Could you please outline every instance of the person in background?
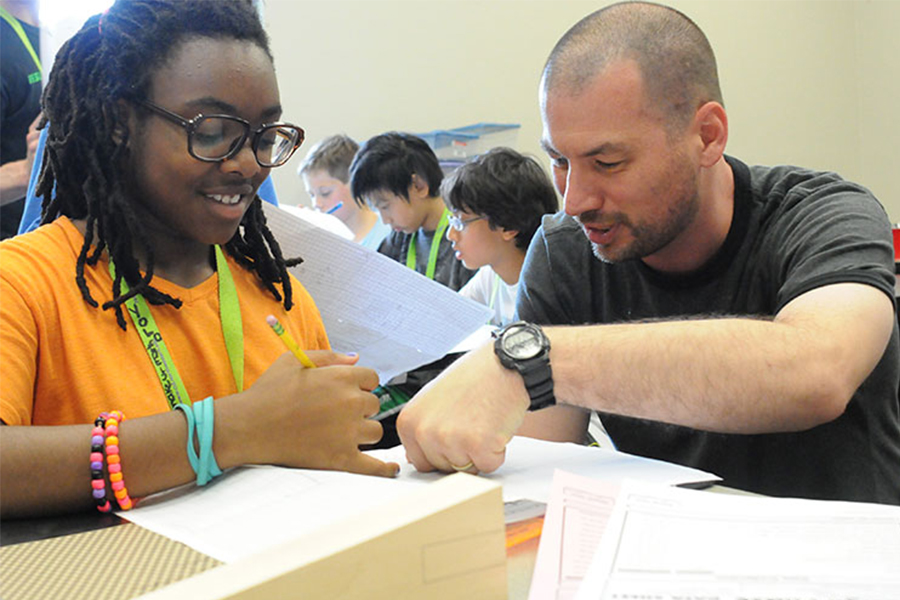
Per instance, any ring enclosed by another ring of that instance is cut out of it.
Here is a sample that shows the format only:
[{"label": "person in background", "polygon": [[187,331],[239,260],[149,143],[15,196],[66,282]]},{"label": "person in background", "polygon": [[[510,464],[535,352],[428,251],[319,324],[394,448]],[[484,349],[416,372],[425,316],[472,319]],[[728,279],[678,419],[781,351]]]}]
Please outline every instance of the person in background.
[{"label": "person in background", "polygon": [[564,199],[564,213],[545,218],[526,255],[517,302],[518,323],[501,330],[495,344],[485,344],[457,361],[407,405],[396,424],[410,461],[419,469],[494,471],[503,462],[506,442],[517,432],[581,442],[588,422],[588,409],[597,411],[618,450],[696,467],[723,477],[725,485],[769,495],[900,504],[900,335],[896,315],[890,219],[871,192],[832,173],[787,166],[749,166],[724,153],[729,131],[713,52],[704,33],[684,14],[662,5],[632,1],[611,5],[584,18],[559,39],[545,66],[540,89],[544,147],[551,160],[555,182]]},{"label": "person in background", "polygon": [[492,307],[494,312],[489,323],[502,326],[512,321],[520,273],[528,246],[544,214],[557,212],[559,202],[553,185],[538,162],[511,149],[502,147],[493,149],[458,168],[443,181],[440,192],[451,213],[447,237],[452,243],[456,258],[470,269],[477,269],[475,276],[460,290],[460,294]]},{"label": "person in background", "polygon": [[354,241],[365,247],[376,250],[391,230],[365,203],[357,203],[350,192],[349,181],[349,173],[350,165],[359,147],[355,141],[346,135],[335,135],[323,139],[309,151],[298,169],[299,174],[316,210],[333,215],[345,223],[353,233]]},{"label": "person in background", "polygon": [[[476,273],[455,260],[452,244],[446,236],[450,215],[439,194],[443,173],[435,153],[422,138],[406,133],[390,132],[376,136],[365,142],[354,158],[350,168],[350,185],[353,198],[360,204],[367,204],[378,212],[383,222],[394,229],[379,247],[378,252],[455,291],[463,287]],[[385,382],[375,390],[382,411],[397,410],[458,356],[451,355]],[[400,443],[395,427],[396,416],[396,412],[383,420],[384,436],[377,447],[390,447]]]},{"label": "person in background", "polygon": [[[247,464],[272,464],[393,476],[399,467],[360,453],[359,446],[379,441],[383,428],[369,417],[378,411],[376,372],[353,365],[357,358],[332,352],[314,300],[287,270],[300,259],[286,259],[265,221],[257,191],[272,168],[285,164],[302,142],[304,130],[284,121],[267,35],[250,3],[213,0],[118,0],[105,14],[93,17],[59,51],[43,100],[49,127],[46,161],[37,194],[47,199],[45,215],[57,218],[36,230],[0,243],[0,471],[0,519],[132,506],[134,498],[195,481],[201,486],[227,468]],[[272,315],[320,368],[304,368],[269,325]]]},{"label": "person in background", "polygon": [[390,132],[370,138],[358,151],[350,167],[350,189],[353,197],[358,204],[367,204],[379,213],[382,221],[394,229],[380,246],[378,251],[457,292],[475,273],[455,260],[451,242],[445,238],[449,216],[440,196],[440,186],[443,179],[443,172],[434,153],[423,139],[406,133]]},{"label": "person in background", "polygon": [[0,239],[6,239],[16,234],[24,207],[24,199],[37,146],[38,136],[37,128],[40,112],[40,100],[42,89],[42,69],[40,61],[40,30],[38,24],[38,9],[36,0],[0,0],[0,101],[0,217]]}]

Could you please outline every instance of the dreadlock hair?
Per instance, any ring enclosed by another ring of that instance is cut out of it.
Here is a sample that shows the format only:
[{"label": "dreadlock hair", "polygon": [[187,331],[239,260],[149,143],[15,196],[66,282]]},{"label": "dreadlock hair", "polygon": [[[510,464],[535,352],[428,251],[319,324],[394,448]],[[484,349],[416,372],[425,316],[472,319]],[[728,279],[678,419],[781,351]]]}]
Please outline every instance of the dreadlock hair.
[{"label": "dreadlock hair", "polygon": [[[85,265],[96,265],[105,249],[116,267],[111,300],[101,307],[113,310],[120,328],[127,329],[122,306],[130,298],[140,294],[151,304],[181,306],[180,300],[153,288],[154,252],[143,223],[138,219],[126,191],[122,165],[128,158],[128,133],[118,104],[123,100],[146,98],[154,72],[167,61],[181,42],[202,37],[248,41],[260,47],[272,59],[266,34],[251,2],[212,0],[119,0],[105,13],[92,17],[60,49],[42,99],[44,125],[49,121],[47,146],[37,192],[43,199],[42,224],[61,216],[86,220],[85,239],[77,260],[76,282],[86,303],[97,308],[84,276]],[[260,199],[256,197],[246,212],[237,231],[224,248],[240,265],[256,273],[265,288],[290,311],[292,304],[292,288],[287,268],[300,263],[301,259],[285,260],[278,244],[267,226]],[[133,252],[136,243],[148,257],[144,276]],[[121,294],[121,282],[128,284],[129,292]]]}]

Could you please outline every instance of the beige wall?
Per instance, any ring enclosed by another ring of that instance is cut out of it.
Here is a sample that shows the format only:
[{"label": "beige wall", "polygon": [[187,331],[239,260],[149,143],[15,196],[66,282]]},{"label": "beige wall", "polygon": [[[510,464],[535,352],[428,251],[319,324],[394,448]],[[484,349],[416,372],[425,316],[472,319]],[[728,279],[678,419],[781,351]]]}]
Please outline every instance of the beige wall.
[{"label": "beige wall", "polygon": [[[308,140],[298,155],[322,137],[341,131],[361,141],[387,130],[426,131],[487,121],[521,123],[517,149],[539,156],[540,120],[536,91],[544,60],[558,37],[581,17],[606,3],[574,0],[266,0],[265,15],[278,70],[285,116],[307,129]],[[768,164],[787,163],[836,171],[871,188],[882,199],[893,221],[900,221],[900,181],[890,176],[900,156],[894,145],[900,140],[900,44],[895,30],[900,21],[900,1],[794,1],[682,0],[671,3],[694,19],[708,35],[716,52],[731,129],[728,152],[750,163]],[[296,173],[299,156],[274,174],[280,198],[287,203],[309,202]]]}]

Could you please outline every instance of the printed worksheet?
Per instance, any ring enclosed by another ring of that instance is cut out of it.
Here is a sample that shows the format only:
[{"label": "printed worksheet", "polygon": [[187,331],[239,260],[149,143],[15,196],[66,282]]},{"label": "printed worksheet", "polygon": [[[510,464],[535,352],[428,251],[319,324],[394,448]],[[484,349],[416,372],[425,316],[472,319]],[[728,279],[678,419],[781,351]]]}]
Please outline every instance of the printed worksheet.
[{"label": "printed worksheet", "polygon": [[332,346],[337,351],[358,353],[360,357],[358,364],[376,370],[384,384],[395,376],[440,359],[487,322],[492,314],[490,308],[465,297],[387,257],[316,226],[268,203],[263,203],[268,225],[278,241],[286,258],[301,257],[304,262],[291,270],[313,298],[319,310]]}]

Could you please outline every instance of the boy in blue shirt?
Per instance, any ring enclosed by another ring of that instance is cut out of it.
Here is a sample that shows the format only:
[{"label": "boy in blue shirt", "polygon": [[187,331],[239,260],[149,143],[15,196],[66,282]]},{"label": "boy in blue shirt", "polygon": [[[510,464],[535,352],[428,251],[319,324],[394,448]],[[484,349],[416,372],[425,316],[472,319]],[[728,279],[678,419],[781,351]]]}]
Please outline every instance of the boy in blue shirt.
[{"label": "boy in blue shirt", "polygon": [[354,241],[365,247],[376,250],[391,230],[367,205],[358,203],[353,200],[349,186],[349,168],[360,146],[351,138],[342,134],[325,137],[309,151],[298,170],[315,209],[339,218],[354,233]]}]

